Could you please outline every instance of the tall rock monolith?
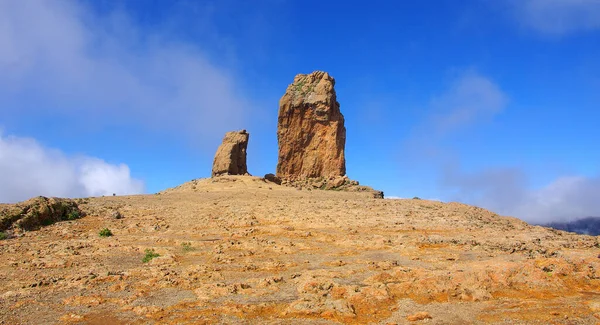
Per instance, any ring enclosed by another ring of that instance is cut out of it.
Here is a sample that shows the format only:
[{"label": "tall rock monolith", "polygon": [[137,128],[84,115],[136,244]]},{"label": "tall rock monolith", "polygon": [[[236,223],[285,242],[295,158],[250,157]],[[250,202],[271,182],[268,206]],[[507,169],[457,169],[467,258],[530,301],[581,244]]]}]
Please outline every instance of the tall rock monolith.
[{"label": "tall rock monolith", "polygon": [[217,150],[214,158],[212,170],[212,176],[227,175],[244,175],[248,174],[246,161],[247,153],[246,154],[249,138],[249,134],[244,130],[239,131],[234,131],[226,133],[222,143]]},{"label": "tall rock monolith", "polygon": [[329,178],[346,175],[345,152],[346,130],[344,124],[344,118],[341,112],[334,87],[336,81],[326,72],[316,71],[310,74],[298,74],[294,79],[293,83],[289,85],[279,104],[278,125],[277,131],[279,151],[276,174],[282,179],[293,180],[324,177]]}]

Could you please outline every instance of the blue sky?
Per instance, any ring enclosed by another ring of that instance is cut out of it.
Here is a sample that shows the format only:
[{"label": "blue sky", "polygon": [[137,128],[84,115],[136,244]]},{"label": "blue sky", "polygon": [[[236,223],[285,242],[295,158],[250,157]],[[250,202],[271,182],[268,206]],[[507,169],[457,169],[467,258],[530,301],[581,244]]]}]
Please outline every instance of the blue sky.
[{"label": "blue sky", "polygon": [[600,151],[596,149],[600,138],[600,21],[600,2],[592,0],[343,1],[293,1],[289,0],[225,1],[99,1],[0,1],[0,174],[0,202],[15,202],[35,195],[76,196],[156,192],[195,178],[210,176],[213,155],[226,131],[245,128],[251,133],[248,155],[249,171],[258,177],[275,170],[277,155],[276,128],[278,101],[295,74],[323,70],[336,77],[336,88],[347,128],[347,176],[397,197],[418,197],[470,203],[534,222],[600,215]]}]

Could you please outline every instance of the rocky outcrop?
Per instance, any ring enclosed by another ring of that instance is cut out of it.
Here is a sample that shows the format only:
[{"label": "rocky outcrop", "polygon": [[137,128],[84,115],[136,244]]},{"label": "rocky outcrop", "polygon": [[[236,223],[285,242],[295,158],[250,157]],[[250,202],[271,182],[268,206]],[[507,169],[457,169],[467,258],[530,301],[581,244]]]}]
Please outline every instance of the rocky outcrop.
[{"label": "rocky outcrop", "polygon": [[376,190],[368,186],[360,185],[358,181],[352,180],[345,176],[339,176],[327,178],[323,177],[289,180],[285,180],[280,184],[301,189],[311,190],[315,189],[339,191],[352,192],[362,192],[369,193],[374,198],[384,198],[384,194],[383,191]]},{"label": "rocky outcrop", "polygon": [[40,196],[13,205],[9,205],[0,210],[0,231],[15,227],[25,230],[35,230],[42,226],[47,225],[63,220],[74,220],[79,218],[84,215],[75,201],[68,199],[52,198],[48,198]]},{"label": "rocky outcrop", "polygon": [[265,180],[280,185],[282,184],[282,180],[278,177],[275,175],[271,173],[269,173],[264,176],[264,178]]},{"label": "rocky outcrop", "polygon": [[310,74],[300,74],[296,76],[293,83],[288,86],[286,92],[280,100],[277,131],[279,150],[277,169],[276,174],[278,178],[291,180],[324,177],[328,178],[346,175],[344,148],[345,150],[346,130],[344,124],[344,118],[340,111],[340,106],[337,100],[334,88],[335,80],[327,72],[317,71]]},{"label": "rocky outcrop", "polygon": [[212,176],[227,175],[244,175],[248,174],[247,168],[246,157],[247,147],[249,139],[249,134],[244,130],[239,131],[234,131],[226,133],[222,143],[219,147],[215,155],[212,170]]}]

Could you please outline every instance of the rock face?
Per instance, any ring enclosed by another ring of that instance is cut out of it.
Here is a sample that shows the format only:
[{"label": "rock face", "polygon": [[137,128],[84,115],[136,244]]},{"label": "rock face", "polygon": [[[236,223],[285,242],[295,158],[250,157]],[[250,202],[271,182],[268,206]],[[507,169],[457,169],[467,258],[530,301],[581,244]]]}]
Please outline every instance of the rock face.
[{"label": "rock face", "polygon": [[310,74],[300,74],[296,76],[293,83],[289,86],[280,101],[278,120],[278,140],[279,150],[277,170],[277,177],[290,180],[311,178],[344,176],[346,172],[344,151],[346,138],[346,130],[344,124],[344,118],[340,111],[340,106],[336,98],[336,93],[334,89],[335,81],[327,72],[317,71]]},{"label": "rock face", "polygon": [[249,134],[244,130],[239,131],[234,131],[226,133],[222,143],[219,147],[215,155],[212,170],[212,176],[227,175],[244,175],[248,174],[246,160],[247,147],[249,139]]},{"label": "rock face", "polygon": [[34,230],[46,225],[49,225],[56,222],[64,220],[72,220],[77,219],[84,215],[75,201],[69,199],[53,198],[48,198],[40,196],[14,205],[9,206],[0,210],[0,231],[6,230],[12,227],[16,227],[25,230]]}]

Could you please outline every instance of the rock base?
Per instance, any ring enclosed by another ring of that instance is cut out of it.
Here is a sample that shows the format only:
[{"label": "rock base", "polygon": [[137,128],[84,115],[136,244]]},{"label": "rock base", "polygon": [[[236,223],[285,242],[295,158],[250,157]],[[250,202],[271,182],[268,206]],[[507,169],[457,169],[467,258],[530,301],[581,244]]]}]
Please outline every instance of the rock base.
[{"label": "rock base", "polygon": [[328,178],[324,177],[300,179],[280,179],[276,177],[273,179],[266,177],[273,174],[265,174],[265,179],[272,182],[278,181],[278,184],[290,187],[294,187],[301,190],[315,190],[313,189],[353,192],[371,192],[374,198],[384,198],[384,194],[383,191],[376,190],[368,186],[360,185],[358,181],[352,180],[345,176],[332,177]]}]

